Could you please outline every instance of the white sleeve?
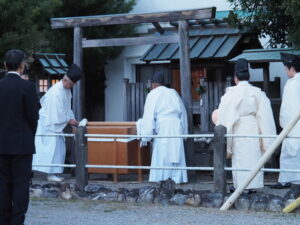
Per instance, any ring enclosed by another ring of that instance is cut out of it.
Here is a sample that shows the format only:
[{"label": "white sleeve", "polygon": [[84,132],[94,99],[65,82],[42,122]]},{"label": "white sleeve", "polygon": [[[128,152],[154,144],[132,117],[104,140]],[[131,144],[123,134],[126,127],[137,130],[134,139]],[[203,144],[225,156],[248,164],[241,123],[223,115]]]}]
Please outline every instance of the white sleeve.
[{"label": "white sleeve", "polygon": [[[260,133],[260,134],[265,135],[275,135],[276,133],[276,128],[275,124],[272,110],[270,101],[267,97],[264,92],[261,92],[261,95],[257,113],[256,116],[257,121]],[[272,144],[274,140],[270,138],[263,138],[260,140],[261,144],[261,151],[264,152],[268,149],[268,147]]]},{"label": "white sleeve", "polygon": [[178,95],[180,104],[181,111],[181,115],[180,117],[181,123],[183,130],[183,134],[188,134],[188,122],[186,109],[180,97]]},{"label": "white sleeve", "polygon": [[[154,95],[150,92],[147,97],[146,100],[144,108],[144,112],[140,128],[141,135],[153,135],[153,131],[155,130],[155,105],[156,99]],[[150,138],[144,138],[141,140],[145,141],[149,141],[152,139]]]}]

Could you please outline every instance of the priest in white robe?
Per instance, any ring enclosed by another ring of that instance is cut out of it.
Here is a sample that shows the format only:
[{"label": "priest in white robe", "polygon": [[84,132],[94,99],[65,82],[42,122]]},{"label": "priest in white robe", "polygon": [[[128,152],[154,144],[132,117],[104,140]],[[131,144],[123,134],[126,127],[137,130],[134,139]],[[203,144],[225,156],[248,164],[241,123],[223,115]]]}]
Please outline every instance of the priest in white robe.
[{"label": "priest in white robe", "polygon": [[[52,86],[40,100],[41,106],[39,113],[39,118],[37,131],[35,139],[36,153],[33,158],[33,164],[37,165],[42,164],[64,164],[66,152],[65,139],[61,136],[39,136],[37,135],[50,134],[62,134],[65,127],[69,124],[72,126],[77,126],[78,124],[71,109],[71,99],[72,97],[71,90],[75,83],[81,78],[82,72],[80,68],[76,64],[72,64],[69,69],[67,74],[63,78],[63,79]],[[57,174],[63,173],[63,167],[44,167],[34,166],[33,170],[48,173],[47,181],[61,182],[64,178],[54,175]]]},{"label": "priest in white robe", "polygon": [[[283,93],[282,102],[280,110],[280,126],[283,128],[291,121],[300,110],[300,59],[297,55],[281,53],[281,57],[283,62],[285,66],[285,70],[289,78],[285,85]],[[282,144],[280,159],[280,169],[300,169],[300,138],[294,138],[292,139],[285,139]],[[281,172],[279,176],[279,183],[273,186],[275,188],[287,188],[291,186],[291,184],[300,184],[300,173],[291,173]],[[289,136],[300,136],[300,122],[298,121],[294,128],[290,131]]]},{"label": "priest in white robe", "polygon": [[[248,81],[250,77],[247,60],[243,59],[239,59],[236,63],[235,68],[235,80],[236,86],[227,88],[226,92],[222,98],[217,113],[212,114],[213,120],[216,120],[216,125],[222,125],[226,127],[229,134],[250,135],[275,135],[276,131],[275,124],[270,102],[263,91],[260,89],[251,85]],[[232,160],[232,167],[240,169],[252,169],[257,163],[263,154],[272,143],[273,139],[264,138],[260,139],[256,138],[227,138],[227,154]],[[232,171],[234,188],[240,186],[249,174],[249,172],[239,171]],[[251,182],[246,189],[254,189],[263,187],[263,174],[261,171]]]},{"label": "priest in white robe", "polygon": [[[144,108],[144,114],[140,126],[140,135],[173,135],[188,134],[188,127],[186,110],[180,97],[175,90],[163,86],[164,80],[164,75],[162,71],[159,71],[154,74],[152,81],[152,90],[147,96]],[[151,164],[152,167],[186,167],[183,138],[155,138],[153,141],[153,148]],[[187,176],[187,170],[162,170],[150,169],[149,181],[154,182],[158,182],[170,178],[177,183],[185,183],[188,181]],[[149,141],[152,139],[147,138],[143,138],[142,142]]]}]

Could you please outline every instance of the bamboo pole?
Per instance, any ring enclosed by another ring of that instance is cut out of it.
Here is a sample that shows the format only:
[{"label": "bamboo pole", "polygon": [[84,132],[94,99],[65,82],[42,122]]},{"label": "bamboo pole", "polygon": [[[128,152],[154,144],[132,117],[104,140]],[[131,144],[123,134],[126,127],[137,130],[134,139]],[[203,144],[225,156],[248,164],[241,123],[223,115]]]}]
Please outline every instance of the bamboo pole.
[{"label": "bamboo pole", "polygon": [[289,213],[293,211],[299,206],[300,206],[300,197],[298,197],[295,201],[290,204],[283,209],[283,213]]},{"label": "bamboo pole", "polygon": [[225,211],[229,209],[231,206],[237,199],[257,174],[264,165],[270,158],[277,148],[282,142],[284,139],[296,124],[298,121],[300,117],[300,110],[296,115],[281,132],[268,149],[260,159],[256,165],[251,171],[249,175],[245,180],[234,192],[222,206],[220,209],[221,211]]}]

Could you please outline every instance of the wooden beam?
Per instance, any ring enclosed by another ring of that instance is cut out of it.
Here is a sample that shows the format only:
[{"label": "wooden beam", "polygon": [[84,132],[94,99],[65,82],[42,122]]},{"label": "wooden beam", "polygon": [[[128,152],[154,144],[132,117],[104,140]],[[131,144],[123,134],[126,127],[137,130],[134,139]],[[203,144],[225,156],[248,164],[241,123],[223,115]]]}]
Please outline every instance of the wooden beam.
[{"label": "wooden beam", "polygon": [[[81,84],[85,81],[83,76],[80,81],[76,82],[76,83],[73,88],[73,110],[75,117],[78,121],[82,119],[83,111],[83,106],[82,108],[84,101],[83,102],[84,94],[84,86]],[[73,63],[77,64],[81,69],[82,67],[82,28],[78,27],[74,27],[74,34]]]},{"label": "wooden beam", "polygon": [[[192,106],[191,83],[191,71],[190,56],[189,37],[189,33],[188,28],[189,30],[188,22],[185,20],[179,22],[179,26],[178,30],[180,39],[179,43],[180,49],[179,48],[180,54],[180,69],[181,91],[181,96],[187,112],[188,122],[188,128],[189,134],[193,134],[193,117],[192,113],[193,111]],[[186,148],[187,160],[189,167],[194,165],[193,157],[194,159],[193,152],[193,140],[189,138],[186,142]],[[190,171],[189,174],[190,176],[195,173]]]},{"label": "wooden beam", "polygon": [[166,32],[165,31],[160,25],[158,22],[154,22],[152,23],[158,32],[162,35]]},{"label": "wooden beam", "polygon": [[215,17],[216,7],[211,7],[209,8],[205,8],[189,10],[185,10],[164,12],[149,13],[135,14],[126,14],[104,15],[87,16],[79,17],[53,18],[51,18],[51,26],[53,29],[77,27],[87,27],[109,25],[132,24],[146,23],[161,22],[166,22],[179,20],[200,19],[207,19]]},{"label": "wooden beam", "polygon": [[179,38],[178,34],[171,34],[173,35],[155,36],[136,37],[126,38],[121,38],[101,39],[96,39],[90,40],[82,39],[82,47],[84,48],[101,47],[122,46],[141,45],[152,44],[173,43],[177,43],[179,42]]}]

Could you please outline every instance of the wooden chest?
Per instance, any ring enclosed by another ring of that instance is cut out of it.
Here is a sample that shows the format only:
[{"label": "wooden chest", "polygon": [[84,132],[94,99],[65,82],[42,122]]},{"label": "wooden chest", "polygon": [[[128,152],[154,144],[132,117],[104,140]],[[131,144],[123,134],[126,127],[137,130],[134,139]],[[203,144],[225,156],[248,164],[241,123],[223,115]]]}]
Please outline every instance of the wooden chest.
[{"label": "wooden chest", "polygon": [[[140,150],[139,145],[139,140],[132,138],[108,138],[88,137],[88,164],[91,165],[130,165],[134,166],[143,165],[150,165],[149,149]],[[135,122],[89,122],[87,125],[87,134],[118,134],[125,135],[127,134],[132,135],[136,135],[136,127]],[[139,180],[143,179],[141,178],[142,170],[120,169],[109,169],[89,168],[87,173],[112,173],[115,177],[115,182],[117,179],[117,174],[139,173]]]}]

